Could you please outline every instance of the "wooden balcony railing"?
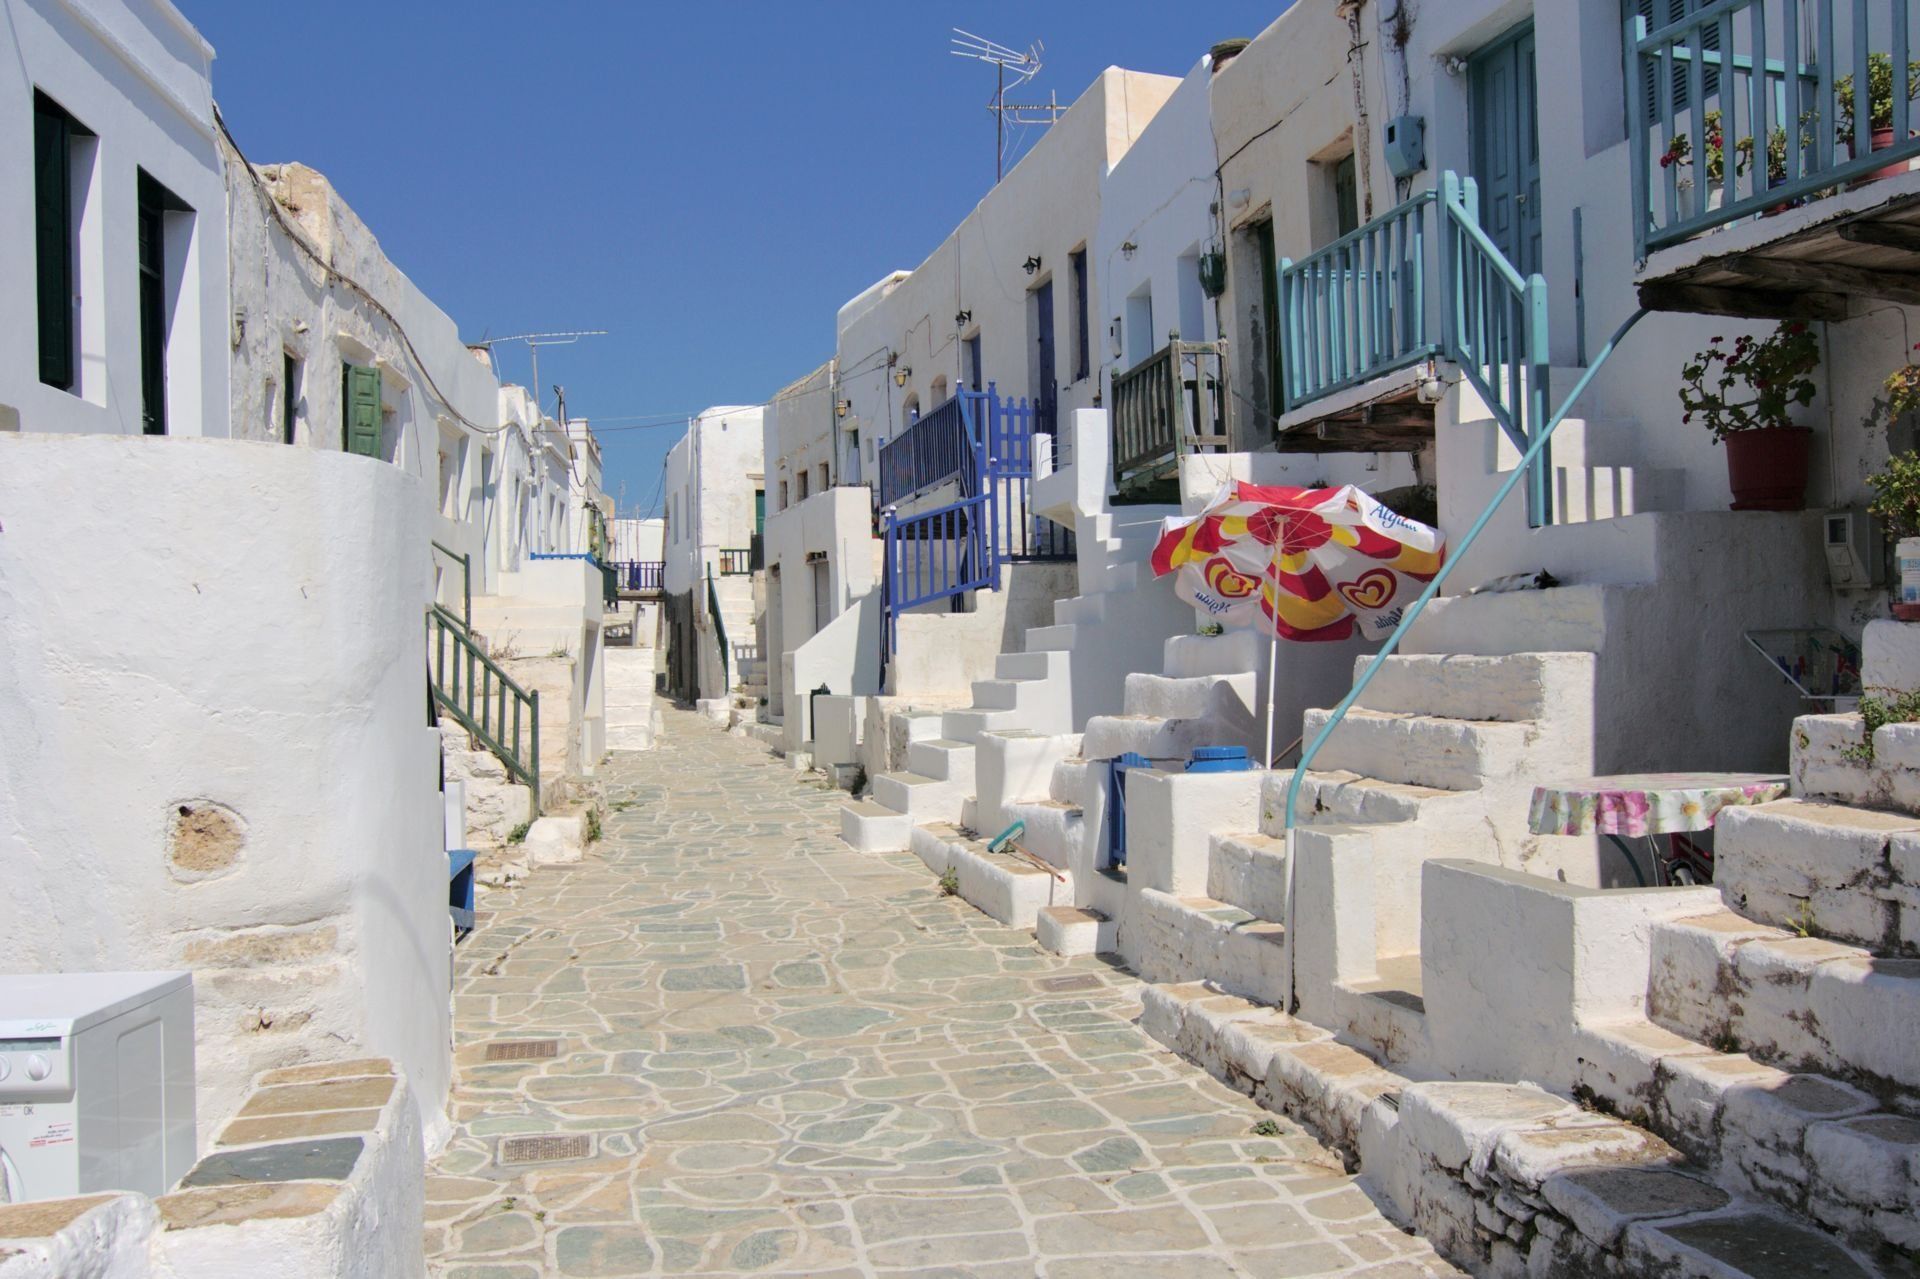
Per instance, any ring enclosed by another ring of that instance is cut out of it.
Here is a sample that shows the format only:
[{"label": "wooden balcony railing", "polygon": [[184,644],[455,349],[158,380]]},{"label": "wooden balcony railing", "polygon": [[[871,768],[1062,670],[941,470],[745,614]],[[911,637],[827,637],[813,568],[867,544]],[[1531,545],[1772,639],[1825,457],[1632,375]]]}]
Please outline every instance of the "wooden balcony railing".
[{"label": "wooden balcony railing", "polygon": [[1171,473],[1180,454],[1197,451],[1223,451],[1227,446],[1224,409],[1225,381],[1220,342],[1185,342],[1173,331],[1167,345],[1137,365],[1113,377],[1111,418],[1113,467],[1116,484],[1122,491],[1150,483]]}]

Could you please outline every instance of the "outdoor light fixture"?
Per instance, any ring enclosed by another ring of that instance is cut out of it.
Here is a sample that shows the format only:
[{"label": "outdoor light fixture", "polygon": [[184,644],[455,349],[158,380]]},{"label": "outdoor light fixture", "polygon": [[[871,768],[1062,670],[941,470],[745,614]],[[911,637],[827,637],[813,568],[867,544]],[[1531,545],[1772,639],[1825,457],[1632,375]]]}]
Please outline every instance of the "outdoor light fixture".
[{"label": "outdoor light fixture", "polygon": [[839,400],[836,405],[836,412],[837,416],[842,418],[846,417],[850,409],[850,402],[845,400]]},{"label": "outdoor light fixture", "polygon": [[894,380],[897,387],[904,387],[911,375],[912,371],[910,366],[901,365],[896,367],[894,374]]},{"label": "outdoor light fixture", "polygon": [[972,314],[971,310],[964,309],[956,313],[954,318],[956,327],[963,328],[972,321]]},{"label": "outdoor light fixture", "polygon": [[1030,255],[1023,264],[1023,269],[1028,276],[1034,275],[1040,268],[1043,260],[1037,255]]},{"label": "outdoor light fixture", "polygon": [[1137,251],[1138,245],[1134,242],[1130,240],[1124,242],[1120,247],[1123,257],[1130,260],[1132,259]]}]

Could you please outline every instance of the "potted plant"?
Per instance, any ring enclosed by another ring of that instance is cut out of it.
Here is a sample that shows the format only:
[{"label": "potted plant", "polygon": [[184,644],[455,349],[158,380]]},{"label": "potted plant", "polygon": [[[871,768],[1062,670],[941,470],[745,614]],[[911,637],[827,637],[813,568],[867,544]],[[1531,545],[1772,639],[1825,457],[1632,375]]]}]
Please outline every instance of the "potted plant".
[{"label": "potted plant", "polygon": [[[1905,622],[1920,622],[1920,453],[1912,451],[1888,456],[1886,470],[1866,477],[1866,485],[1874,491],[1874,499],[1866,504],[1866,513],[1875,518],[1894,541],[1893,552],[1901,570],[1901,583],[1893,601],[1893,615]],[[1920,385],[1920,369],[1910,365],[1887,379],[1887,392],[1893,395],[1893,379],[1902,378],[1908,409],[1920,402],[1911,389]]]},{"label": "potted plant", "polygon": [[[1705,208],[1711,210],[1719,207],[1722,201],[1725,150],[1721,111],[1713,110],[1706,113],[1702,119],[1704,166],[1707,189]],[[1659,162],[1661,167],[1691,170],[1693,163],[1691,137],[1687,132],[1673,135]],[[1680,219],[1690,219],[1696,211],[1694,199],[1695,184],[1690,172],[1681,172],[1676,181]],[[1744,172],[1744,152],[1736,160],[1736,176]]]},{"label": "potted plant", "polygon": [[[1893,64],[1891,56],[1885,53],[1873,53],[1868,56],[1867,75],[1871,148],[1874,152],[1894,146],[1893,115]],[[1851,143],[1855,130],[1855,77],[1850,74],[1835,81],[1838,106],[1839,136]],[[1861,179],[1863,183],[1907,172],[1907,163],[1903,161],[1882,168]],[[1908,67],[1908,101],[1920,95],[1920,62],[1913,62]]]},{"label": "potted plant", "polygon": [[1819,340],[1804,321],[1786,321],[1764,340],[1742,335],[1729,344],[1719,335],[1683,367],[1680,397],[1687,424],[1699,413],[1717,442],[1726,444],[1734,510],[1803,510],[1811,429],[1792,421],[1791,410],[1811,404],[1816,388],[1811,374],[1820,364]]}]

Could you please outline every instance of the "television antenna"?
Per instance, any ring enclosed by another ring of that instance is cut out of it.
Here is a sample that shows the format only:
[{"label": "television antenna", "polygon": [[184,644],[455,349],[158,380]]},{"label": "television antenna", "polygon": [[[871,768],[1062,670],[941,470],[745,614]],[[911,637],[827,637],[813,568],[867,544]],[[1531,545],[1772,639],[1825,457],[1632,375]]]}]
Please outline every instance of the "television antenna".
[{"label": "television antenna", "polygon": [[523,342],[528,346],[532,362],[531,383],[538,408],[540,404],[538,354],[540,347],[570,345],[585,337],[607,335],[607,331],[600,330],[585,331],[569,331],[521,334],[483,340],[480,344],[488,348],[490,357],[495,344],[510,342]]},{"label": "television antenna", "polygon": [[950,55],[989,63],[996,68],[996,91],[988,106],[996,121],[996,183],[1003,177],[1007,156],[1007,124],[1050,126],[1063,108],[1052,91],[1046,103],[1008,103],[1006,93],[1032,80],[1042,68],[1043,43],[1035,41],[1023,53],[955,27],[950,42]]}]

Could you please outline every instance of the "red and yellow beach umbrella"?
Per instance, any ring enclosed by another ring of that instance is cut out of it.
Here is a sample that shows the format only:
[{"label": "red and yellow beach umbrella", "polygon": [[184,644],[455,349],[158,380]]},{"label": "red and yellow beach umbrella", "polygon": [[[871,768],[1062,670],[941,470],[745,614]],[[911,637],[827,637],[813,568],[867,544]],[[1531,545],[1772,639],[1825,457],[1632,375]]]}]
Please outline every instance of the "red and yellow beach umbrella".
[{"label": "red and yellow beach umbrella", "polygon": [[1335,641],[1349,639],[1357,629],[1368,640],[1384,639],[1399,621],[1404,608],[1436,573],[1444,560],[1444,540],[1438,531],[1400,516],[1354,486],[1309,489],[1240,483],[1224,489],[1199,516],[1166,519],[1151,560],[1156,577],[1176,573],[1175,592],[1205,615],[1227,627],[1258,626],[1263,632],[1294,641]]}]

